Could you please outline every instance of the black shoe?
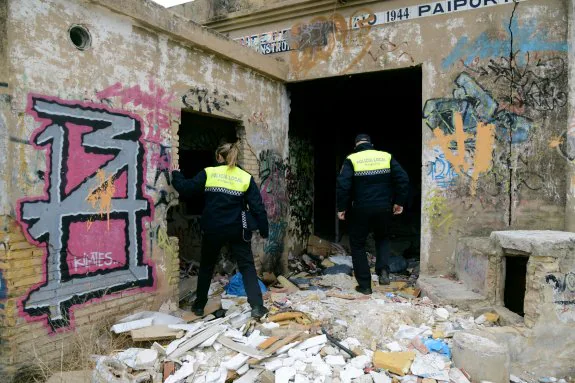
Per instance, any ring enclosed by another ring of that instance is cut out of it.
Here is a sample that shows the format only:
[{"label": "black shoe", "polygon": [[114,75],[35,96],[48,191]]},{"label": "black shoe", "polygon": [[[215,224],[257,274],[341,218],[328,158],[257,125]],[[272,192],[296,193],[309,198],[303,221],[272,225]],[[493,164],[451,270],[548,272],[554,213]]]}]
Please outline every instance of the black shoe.
[{"label": "black shoe", "polygon": [[197,302],[194,302],[192,305],[192,310],[193,314],[199,317],[203,317],[204,315],[204,306],[200,306]]},{"label": "black shoe", "polygon": [[254,306],[251,311],[251,317],[259,320],[260,319],[265,315],[268,313],[268,309],[264,306]]},{"label": "black shoe", "polygon": [[358,292],[365,295],[371,295],[372,293],[372,289],[370,288],[361,288],[360,286],[356,286],[355,289]]},{"label": "black shoe", "polygon": [[379,280],[379,285],[388,285],[390,284],[390,280],[388,272],[385,270],[379,274],[378,282]]}]

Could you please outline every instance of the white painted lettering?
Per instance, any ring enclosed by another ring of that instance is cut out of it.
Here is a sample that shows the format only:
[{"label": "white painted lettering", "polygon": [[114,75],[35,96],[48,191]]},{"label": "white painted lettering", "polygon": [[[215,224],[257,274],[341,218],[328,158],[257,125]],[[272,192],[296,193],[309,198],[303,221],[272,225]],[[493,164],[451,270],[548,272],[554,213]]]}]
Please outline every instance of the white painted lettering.
[{"label": "white painted lettering", "polygon": [[480,7],[482,3],[481,0],[469,0],[470,4],[470,5],[472,8],[476,8]]},{"label": "white painted lettering", "polygon": [[485,0],[484,5],[485,6],[489,5],[487,4],[489,3],[493,3],[493,5],[498,5],[497,1],[495,0]]},{"label": "white painted lettering", "polygon": [[105,252],[105,257],[106,261],[104,263],[105,266],[110,266],[112,265],[114,261],[112,257],[112,253],[111,252],[107,252],[106,254]]}]

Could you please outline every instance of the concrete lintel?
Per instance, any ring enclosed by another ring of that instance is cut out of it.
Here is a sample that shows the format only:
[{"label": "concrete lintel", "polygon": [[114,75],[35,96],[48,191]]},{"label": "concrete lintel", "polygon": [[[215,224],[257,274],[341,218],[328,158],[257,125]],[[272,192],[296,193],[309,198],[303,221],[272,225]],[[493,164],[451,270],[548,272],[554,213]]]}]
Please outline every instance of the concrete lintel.
[{"label": "concrete lintel", "polygon": [[508,231],[498,231],[492,232],[490,237],[493,248],[495,252],[498,256],[511,255],[523,255],[549,257],[562,258],[571,254],[575,251],[575,234],[568,232],[535,230],[531,231],[521,230],[512,230]]},{"label": "concrete lintel", "polygon": [[132,18],[144,25],[170,35],[177,39],[187,42],[207,52],[212,53],[231,61],[250,68],[263,75],[282,82],[286,82],[288,75],[288,65],[272,58],[264,56],[249,48],[241,46],[216,32],[207,28],[203,27],[168,10],[159,5],[148,0],[88,0],[115,12]]}]

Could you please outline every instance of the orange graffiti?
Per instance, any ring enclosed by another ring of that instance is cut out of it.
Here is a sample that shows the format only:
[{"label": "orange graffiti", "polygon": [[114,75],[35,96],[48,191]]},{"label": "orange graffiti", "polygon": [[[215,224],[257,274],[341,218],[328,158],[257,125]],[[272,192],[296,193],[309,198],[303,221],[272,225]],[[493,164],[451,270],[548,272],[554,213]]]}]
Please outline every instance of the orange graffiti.
[{"label": "orange graffiti", "polygon": [[[361,9],[352,15],[347,22],[342,15],[335,13],[329,17],[319,16],[314,18],[307,24],[297,23],[291,29],[291,36],[295,36],[297,40],[293,42],[294,48],[291,52],[290,57],[291,65],[295,74],[304,75],[321,62],[328,62],[339,42],[344,53],[349,53],[354,45],[354,40],[360,41],[361,50],[346,68],[339,73],[345,74],[362,60],[368,53],[372,45],[372,40],[369,36],[375,16],[371,10]],[[318,26],[317,30],[313,33],[314,26]],[[316,40],[324,40],[320,45]],[[355,22],[358,29],[353,28]],[[323,36],[316,36],[318,34]]]},{"label": "orange graffiti", "polygon": [[[475,136],[464,131],[463,126],[463,121],[461,113],[455,112],[453,118],[455,130],[454,134],[446,135],[440,127],[433,130],[435,138],[431,140],[430,146],[438,146],[443,150],[445,157],[451,164],[456,172],[462,175],[467,174],[472,169],[471,177],[472,181],[470,189],[471,196],[476,194],[477,182],[481,173],[487,172],[491,167],[493,146],[495,141],[495,125],[478,122]],[[475,138],[475,148],[474,159],[469,159],[466,153],[465,141]],[[456,149],[452,150],[452,142],[455,142]]]},{"label": "orange graffiti", "polygon": [[[95,209],[98,205],[100,219],[106,214],[108,226],[109,230],[110,220],[110,213],[112,205],[112,200],[116,190],[114,184],[114,177],[113,175],[107,178],[104,171],[100,169],[97,172],[96,176],[98,180],[98,185],[91,191],[86,199]],[[87,223],[87,229],[89,230],[93,222],[90,218]]]},{"label": "orange graffiti", "polygon": [[549,142],[549,147],[553,149],[553,148],[557,148],[563,144],[564,140],[564,138],[562,137],[553,137]]}]

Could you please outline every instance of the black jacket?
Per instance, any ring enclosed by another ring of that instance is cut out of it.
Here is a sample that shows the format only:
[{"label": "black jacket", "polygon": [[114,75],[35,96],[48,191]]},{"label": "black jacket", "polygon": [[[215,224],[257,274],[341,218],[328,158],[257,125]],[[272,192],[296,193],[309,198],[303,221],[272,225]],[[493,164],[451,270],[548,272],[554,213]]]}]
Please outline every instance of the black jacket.
[{"label": "black jacket", "polygon": [[[409,179],[407,174],[395,159],[391,158],[390,168],[390,173],[359,176],[354,176],[354,168],[351,161],[348,157],[344,162],[337,180],[337,205],[339,213],[345,211],[352,207],[357,208],[382,208],[391,210],[393,205],[405,206],[408,194],[409,186]],[[359,152],[367,150],[373,150],[373,145],[369,144],[362,144],[357,147],[355,152]]]},{"label": "black jacket", "polygon": [[205,206],[202,214],[201,223],[202,230],[207,233],[235,232],[242,227],[242,211],[249,205],[249,211],[255,220],[260,234],[263,238],[267,238],[269,234],[268,219],[258,188],[254,181],[253,177],[250,177],[250,184],[246,192],[242,195],[235,195],[219,192],[204,193],[207,178],[206,170],[202,170],[196,176],[191,179],[187,179],[178,171],[172,171],[172,184],[179,194],[187,198],[193,197],[194,194],[205,193]]}]

